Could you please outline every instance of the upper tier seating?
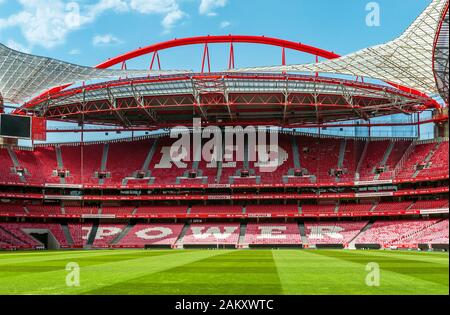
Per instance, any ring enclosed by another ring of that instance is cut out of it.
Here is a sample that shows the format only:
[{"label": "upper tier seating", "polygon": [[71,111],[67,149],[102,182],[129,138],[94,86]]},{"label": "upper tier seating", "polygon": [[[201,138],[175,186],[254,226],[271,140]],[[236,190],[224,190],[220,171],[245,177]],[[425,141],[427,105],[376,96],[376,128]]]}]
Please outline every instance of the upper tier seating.
[{"label": "upper tier seating", "polygon": [[336,205],[334,204],[302,204],[301,207],[302,214],[331,214],[335,213]]},{"label": "upper tier seating", "polygon": [[417,177],[426,177],[437,176],[448,175],[449,171],[449,141],[445,141],[441,143],[433,154],[430,160],[425,169],[420,171]]},{"label": "upper tier seating", "polygon": [[2,214],[7,215],[5,214],[16,215],[22,215],[26,214],[24,207],[21,203],[0,203],[0,215]]},{"label": "upper tier seating", "polygon": [[45,182],[59,182],[58,178],[52,175],[53,170],[57,169],[56,155],[54,147],[37,147],[34,151],[20,150],[14,150],[16,156],[19,163],[20,167],[24,169],[27,175],[25,177],[28,183],[41,184]]},{"label": "upper tier seating", "polygon": [[11,170],[14,166],[13,162],[6,148],[0,148],[0,180],[4,182],[20,182],[19,176],[16,174]]},{"label": "upper tier seating", "polygon": [[28,210],[28,214],[31,215],[46,215],[44,216],[53,215],[60,215],[62,214],[61,210],[61,206],[57,205],[25,205]]},{"label": "upper tier seating", "polygon": [[[420,179],[448,175],[448,141],[437,143],[416,144],[412,150],[408,150],[411,141],[372,141],[368,143],[364,159],[359,161],[367,142],[362,140],[319,138],[281,134],[279,138],[280,156],[280,165],[270,172],[259,162],[249,160],[248,165],[242,161],[226,162],[222,164],[219,184],[254,184],[258,183],[267,184],[297,183],[311,184],[315,183],[333,185],[339,182],[352,182],[355,178],[357,165],[359,165],[359,180]],[[202,159],[198,164],[191,161],[175,163],[170,159],[170,147],[176,139],[166,138],[116,142],[88,144],[59,145],[62,165],[58,165],[57,154],[58,148],[52,145],[35,147],[34,151],[13,149],[11,157],[6,148],[0,148],[0,181],[38,185],[49,183],[123,185],[145,185],[150,184],[161,185],[216,183],[220,168],[210,165]],[[158,141],[148,168],[143,170],[145,161],[155,141]],[[375,171],[377,167],[384,167],[384,171],[378,177]],[[297,142],[298,155],[294,153],[293,138]],[[55,174],[56,170],[67,175],[62,179]],[[94,173],[104,172],[101,180]],[[248,176],[239,177],[244,171],[248,172]],[[16,172],[23,172],[24,176],[19,176]],[[232,154],[236,160],[236,151]],[[295,176],[296,172],[304,174]],[[190,178],[189,173],[196,175]]]},{"label": "upper tier seating", "polygon": [[249,216],[254,215],[264,215],[289,214],[298,214],[298,206],[296,205],[275,205],[277,206],[271,205],[248,205],[247,204],[245,213],[249,215]]},{"label": "upper tier seating", "polygon": [[141,206],[137,208],[136,214],[139,215],[167,215],[186,214],[187,212],[187,206]]},{"label": "upper tier seating", "polygon": [[192,205],[189,209],[189,205],[160,205],[154,206],[148,205],[136,206],[132,205],[100,206],[76,206],[72,203],[64,206],[20,203],[0,203],[0,216],[37,216],[41,217],[65,215],[71,217],[77,217],[91,215],[112,215],[125,217],[136,216],[150,217],[154,216],[177,217],[188,215],[200,217],[207,215],[211,216],[242,215],[250,217],[261,216],[265,217],[290,216],[301,214],[307,216],[317,216],[324,215],[328,216],[349,215],[364,215],[368,213],[378,214],[386,212],[403,214],[407,211],[412,211],[438,209],[449,209],[448,199],[443,199],[393,202],[370,202],[363,199],[359,203],[342,201],[338,204],[333,203],[317,204],[300,204],[300,210],[298,204],[264,204],[258,205],[250,204],[245,206],[237,205],[218,205],[211,202],[207,205]]},{"label": "upper tier seating", "polygon": [[247,226],[244,243],[249,245],[256,244],[260,245],[265,244],[269,245],[284,244],[301,245],[301,238],[299,229],[298,224],[294,223],[249,223]]},{"label": "upper tier seating", "polygon": [[104,214],[124,215],[131,215],[135,208],[134,206],[103,206],[101,209],[101,213]]},{"label": "upper tier seating", "polygon": [[198,205],[193,205],[190,212],[192,214],[219,214],[223,215],[230,214],[242,214],[242,206],[236,205],[214,205],[210,206]]},{"label": "upper tier seating", "polygon": [[[266,152],[270,154],[273,165],[278,165],[274,167],[270,164],[265,164],[258,161],[261,160],[258,154],[256,154],[257,161],[249,161],[249,168],[255,171],[255,175],[261,177],[261,183],[282,183],[283,176],[289,175],[289,170],[295,168],[294,161],[293,147],[291,143],[292,139],[289,135],[280,134],[278,140],[278,155],[274,152]],[[270,146],[270,140],[269,135],[266,140],[266,144]],[[279,163],[275,163],[277,158]]]},{"label": "upper tier seating", "polygon": [[411,207],[410,209],[426,210],[431,209],[441,209],[448,208],[449,206],[449,200],[447,199],[442,199],[438,200],[419,200],[414,203]]},{"label": "upper tier seating", "polygon": [[[417,144],[400,169],[396,177],[398,178],[411,179],[416,171],[416,167],[420,164],[424,163],[426,158],[436,145],[435,143],[429,143],[425,144]],[[447,166],[448,164],[448,156],[447,158]]]},{"label": "upper tier seating", "polygon": [[206,224],[199,224],[195,223],[195,224],[190,225],[185,235],[182,240],[182,244],[213,245],[235,245],[238,243],[240,231],[240,224],[236,223],[222,224],[212,224],[214,223]]},{"label": "upper tier seating", "polygon": [[134,247],[143,248],[147,245],[173,245],[177,240],[180,234],[184,224],[172,224],[160,223],[152,224],[138,223],[115,245],[123,247]]},{"label": "upper tier seating", "polygon": [[[110,173],[111,177],[105,179],[105,184],[112,184],[121,185],[124,178],[128,177],[132,178],[138,172],[144,171],[142,168],[149,152],[150,151],[155,140],[153,139],[148,139],[146,140],[140,140],[131,142],[114,142],[109,144],[108,152],[105,171]],[[125,158],[124,155],[132,149],[133,157],[129,159]],[[131,179],[130,184],[140,184]],[[148,178],[145,183],[148,183]]]},{"label": "upper tier seating", "polygon": [[371,203],[362,203],[358,204],[352,203],[341,203],[339,207],[339,213],[360,213],[364,212],[365,213],[370,212],[371,208],[372,210],[373,204]]},{"label": "upper tier seating", "polygon": [[330,175],[330,170],[338,168],[338,164],[340,145],[340,141],[336,141],[336,139],[323,139],[307,137],[297,137],[296,141],[299,149],[300,157],[300,163],[301,167],[307,170],[310,175],[315,175],[317,182],[326,183],[336,183],[336,178]]},{"label": "upper tier seating", "polygon": [[363,221],[361,222],[305,222],[305,230],[308,241],[308,244],[312,245],[321,244],[348,244],[354,237],[358,235],[362,228],[367,225],[367,221]]},{"label": "upper tier seating", "polygon": [[397,165],[400,161],[411,144],[411,141],[395,141],[392,150],[388,156],[388,157],[384,166],[385,168],[384,172],[380,174],[379,180],[383,180],[390,179],[394,176],[394,171]]},{"label": "upper tier seating", "polygon": [[373,180],[375,175],[374,170],[376,167],[380,166],[383,158],[390,144],[390,141],[370,141],[368,144],[367,151],[364,157],[365,157],[361,165],[359,172],[359,179],[362,181],[366,181]]},{"label": "upper tier seating", "polygon": [[412,205],[412,201],[404,201],[400,202],[384,202],[377,204],[373,210],[375,212],[387,212],[404,211],[408,209]]},{"label": "upper tier seating", "polygon": [[84,207],[78,206],[65,206],[64,208],[65,214],[70,215],[74,215],[93,214],[98,214],[99,209],[98,207],[94,207],[82,206]]}]

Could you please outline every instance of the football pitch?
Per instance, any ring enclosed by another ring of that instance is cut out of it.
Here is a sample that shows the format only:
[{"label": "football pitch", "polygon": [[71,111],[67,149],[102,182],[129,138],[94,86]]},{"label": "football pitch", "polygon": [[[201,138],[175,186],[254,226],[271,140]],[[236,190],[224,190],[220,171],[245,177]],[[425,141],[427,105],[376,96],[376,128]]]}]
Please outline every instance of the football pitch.
[{"label": "football pitch", "polygon": [[449,294],[449,253],[427,252],[322,250],[106,250],[92,251],[68,251],[0,252],[0,294],[161,294],[176,295],[180,294],[195,295],[199,294],[240,295],[256,294],[267,295],[298,294]]}]

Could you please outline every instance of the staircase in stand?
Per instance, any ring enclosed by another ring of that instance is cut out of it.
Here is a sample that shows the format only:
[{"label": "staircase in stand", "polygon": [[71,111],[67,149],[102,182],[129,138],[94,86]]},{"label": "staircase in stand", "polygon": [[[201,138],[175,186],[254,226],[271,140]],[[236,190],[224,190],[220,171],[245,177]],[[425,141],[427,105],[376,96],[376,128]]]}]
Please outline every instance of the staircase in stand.
[{"label": "staircase in stand", "polygon": [[[109,143],[105,143],[103,147],[103,150],[101,164],[101,169],[100,167],[101,172],[105,172],[106,170],[108,155],[109,147]],[[104,183],[104,178],[99,178],[99,185],[105,184]]]},{"label": "staircase in stand", "polygon": [[300,233],[303,246],[308,245],[308,239],[306,235],[305,226],[303,222],[299,222],[298,225]]},{"label": "staircase in stand", "polygon": [[86,244],[86,248],[91,248],[96,238],[97,233],[99,225],[99,223],[97,219],[93,224],[92,228],[88,237],[87,243]]},{"label": "staircase in stand", "polygon": [[183,247],[183,239],[188,230],[190,226],[189,223],[186,223],[183,228],[175,243],[175,247],[178,248],[182,249]]},{"label": "staircase in stand", "polygon": [[113,245],[115,245],[119,243],[128,233],[135,225],[134,223],[129,223],[122,231],[111,243]]},{"label": "staircase in stand", "polygon": [[74,243],[72,237],[72,236],[68,227],[67,223],[62,223],[61,226],[66,239],[69,246],[72,246]]},{"label": "staircase in stand", "polygon": [[240,231],[238,243],[241,247],[242,248],[249,247],[247,246],[249,245],[244,243],[245,239],[245,236],[247,227],[247,223],[241,223],[240,227]]},{"label": "staircase in stand", "polygon": [[355,245],[355,241],[361,233],[365,232],[366,230],[370,229],[374,222],[369,222],[362,228],[358,234],[349,241],[348,246],[349,249],[356,249]]}]

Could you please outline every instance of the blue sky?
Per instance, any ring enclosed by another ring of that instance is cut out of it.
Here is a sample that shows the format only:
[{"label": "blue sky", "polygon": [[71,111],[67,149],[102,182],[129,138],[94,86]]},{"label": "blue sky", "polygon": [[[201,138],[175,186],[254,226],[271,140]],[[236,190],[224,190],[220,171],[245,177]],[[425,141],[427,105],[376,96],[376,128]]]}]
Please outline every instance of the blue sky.
[{"label": "blue sky", "polygon": [[[413,21],[430,2],[430,0],[378,0],[381,16],[379,27],[368,27],[365,22],[367,0],[149,0],[0,0],[0,42],[36,54],[48,56],[85,65],[94,65],[108,58],[142,46],[175,38],[203,35],[230,34],[263,35],[297,41],[344,54],[395,38]],[[238,67],[280,64],[280,49],[267,47],[238,45],[236,49],[236,63]],[[194,69],[199,68],[202,47],[194,46],[161,52],[163,68]],[[211,46],[211,53],[215,71],[226,67],[227,51],[226,46]],[[288,52],[288,63],[300,62],[312,58],[295,52]],[[128,66],[134,68],[146,67],[149,61],[147,57],[135,61]],[[79,12],[78,21],[73,18]]]},{"label": "blue sky", "polygon": [[[52,57],[79,64],[93,66],[109,58],[136,48],[171,39],[191,36],[232,34],[243,35],[265,35],[300,42],[336,52],[342,55],[396,38],[408,27],[427,6],[431,0],[275,0],[0,0],[0,42],[13,48],[34,54]],[[281,48],[236,44],[235,49],[236,67],[244,67],[281,64]],[[163,69],[200,70],[203,47],[198,45],[173,49],[160,53]],[[228,45],[211,45],[210,51],[214,71],[227,68]],[[380,10],[380,26],[372,27],[366,26],[367,3],[378,3]],[[314,57],[296,52],[287,51],[287,63],[312,62]],[[151,56],[145,56],[128,63],[128,68],[148,68]]]}]

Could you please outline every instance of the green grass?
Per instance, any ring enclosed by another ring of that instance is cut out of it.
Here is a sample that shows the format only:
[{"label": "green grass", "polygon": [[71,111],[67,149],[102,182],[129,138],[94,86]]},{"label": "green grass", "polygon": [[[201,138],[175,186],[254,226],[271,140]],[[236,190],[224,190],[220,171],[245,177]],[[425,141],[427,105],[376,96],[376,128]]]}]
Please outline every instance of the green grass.
[{"label": "green grass", "polygon": [[[268,295],[291,294],[449,294],[449,257],[447,253],[384,251],[310,250],[163,250],[154,251],[133,250],[104,250],[96,251],[4,252],[0,252],[0,294],[213,294],[263,294]],[[75,261],[80,267],[80,285],[72,287],[66,286],[66,264]],[[380,265],[380,286],[367,286],[365,280],[368,273],[366,266],[370,261]]]}]

